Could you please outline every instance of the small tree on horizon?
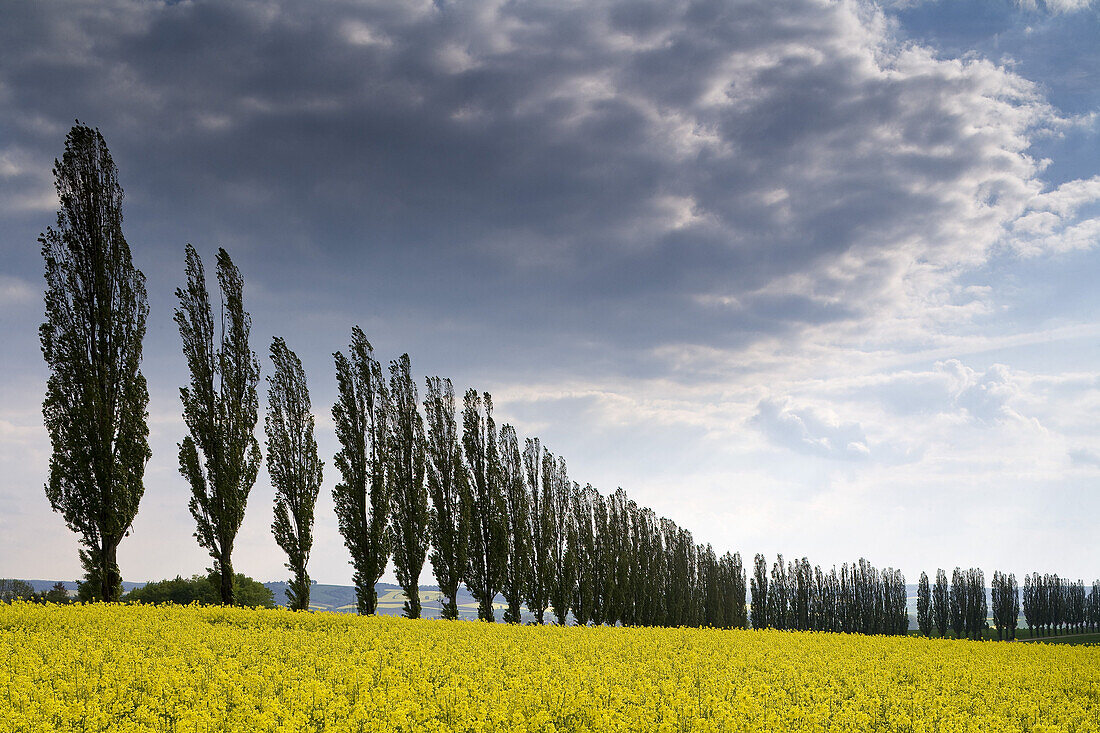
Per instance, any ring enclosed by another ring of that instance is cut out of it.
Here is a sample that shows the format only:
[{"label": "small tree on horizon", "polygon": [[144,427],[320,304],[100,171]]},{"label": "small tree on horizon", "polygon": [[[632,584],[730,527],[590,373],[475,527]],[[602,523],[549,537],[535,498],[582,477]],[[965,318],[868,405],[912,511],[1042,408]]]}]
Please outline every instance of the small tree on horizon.
[{"label": "small tree on horizon", "polygon": [[307,566],[313,540],[314,509],[322,478],[323,463],[319,460],[314,432],[315,419],[311,412],[311,404],[304,370],[298,356],[287,347],[283,339],[275,336],[270,351],[275,373],[269,377],[269,404],[265,422],[268,470],[275,492],[274,520],[272,530],[276,541],[288,556],[287,567],[294,575],[286,592],[290,608],[294,610],[309,610],[310,583]]},{"label": "small tree on horizon", "polygon": [[54,162],[53,172],[60,205],[55,229],[50,227],[38,240],[45,263],[45,321],[39,329],[42,354],[49,370],[42,410],[52,449],[45,492],[52,508],[81,539],[79,555],[87,584],[96,600],[118,601],[122,591],[116,551],[122,539],[128,535],[144,492],[143,476],[151,452],[148,441],[147,383],[140,369],[148,309],[144,275],[133,266],[129,247],[122,231],[122,193],[114,163],[100,132],[78,122],[66,136],[63,158]]},{"label": "small tree on horizon", "polygon": [[202,262],[190,243],[185,248],[187,287],[176,291],[179,304],[175,313],[190,374],[190,387],[180,387],[184,421],[190,432],[179,445],[180,473],[187,479],[192,493],[189,508],[197,523],[196,538],[210,553],[219,576],[222,604],[232,605],[234,598],[232,555],[235,538],[243,520],[248,496],[256,479],[261,457],[254,431],[258,416],[259,364],[249,346],[251,319],[243,307],[243,278],[224,248],[217,252],[217,279],[221,290],[220,329],[215,330]]}]

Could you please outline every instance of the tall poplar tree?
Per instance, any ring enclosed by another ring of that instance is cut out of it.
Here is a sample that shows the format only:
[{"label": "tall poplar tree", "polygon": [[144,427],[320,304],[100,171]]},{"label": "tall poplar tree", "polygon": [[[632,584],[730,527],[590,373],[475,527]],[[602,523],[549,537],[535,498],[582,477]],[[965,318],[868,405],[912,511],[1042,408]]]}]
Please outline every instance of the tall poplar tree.
[{"label": "tall poplar tree", "polygon": [[551,502],[542,481],[542,461],[543,453],[540,441],[538,437],[526,439],[523,455],[524,470],[529,498],[530,515],[529,521],[532,546],[530,571],[525,596],[526,606],[534,614],[536,623],[543,624],[545,620],[545,612],[549,604],[549,586],[552,570],[550,559],[550,537],[552,526]]},{"label": "tall poplar tree", "polygon": [[932,627],[933,625],[931,592],[929,583],[929,579],[926,573],[922,572],[919,581],[917,595],[917,620],[920,633],[927,637],[931,636]]},{"label": "tall poplar tree", "polygon": [[216,259],[216,275],[221,293],[219,326],[216,332],[202,262],[193,246],[186,245],[186,288],[175,291],[180,304],[174,312],[190,373],[190,386],[180,388],[184,420],[190,432],[179,445],[180,472],[188,480],[192,493],[189,508],[197,523],[196,538],[214,559],[214,570],[220,577],[220,597],[227,606],[234,601],[232,552],[235,539],[244,517],[247,498],[254,484],[261,459],[259,444],[254,434],[258,413],[259,364],[249,346],[251,319],[243,307],[243,278],[225,250],[219,248]]},{"label": "tall poplar tree", "polygon": [[932,593],[932,616],[934,627],[938,632],[941,638],[946,637],[950,616],[950,594],[946,574],[943,569],[938,569]]},{"label": "tall poplar tree", "polygon": [[453,620],[458,618],[457,595],[467,565],[467,549],[470,533],[468,483],[455,416],[455,402],[452,381],[435,377],[426,379],[427,389],[424,405],[427,426],[426,439],[428,490],[432,505],[429,516],[429,533],[432,547],[430,559],[442,596],[442,618]]},{"label": "tall poplar tree", "polygon": [[388,392],[380,364],[374,357],[373,347],[357,325],[353,330],[348,357],[340,352],[334,353],[339,398],[332,409],[336,435],[341,447],[333,460],[343,479],[332,490],[340,531],[350,553],[359,614],[374,614],[377,606],[376,582],[386,570],[392,545],[390,526],[390,496],[386,476],[386,455],[388,435]]},{"label": "tall poplar tree", "polygon": [[949,598],[951,623],[956,639],[962,638],[963,634],[969,631],[968,623],[968,592],[969,588],[966,573],[957,567],[953,572]]},{"label": "tall poplar tree", "polygon": [[524,473],[523,459],[519,449],[517,436],[513,426],[506,424],[501,428],[499,441],[500,463],[500,477],[505,508],[506,534],[506,555],[502,591],[508,606],[503,621],[510,623],[522,622],[521,609],[524,593],[528,586],[532,564],[531,555],[530,508]]},{"label": "tall poplar tree", "polygon": [[767,562],[764,555],[757,553],[754,559],[754,573],[750,581],[751,607],[751,621],[753,629],[762,629],[769,627],[768,612],[769,603],[768,594]]},{"label": "tall poplar tree", "polygon": [[482,396],[472,388],[465,393],[463,415],[463,445],[471,482],[470,501],[471,533],[466,576],[466,585],[479,604],[479,620],[495,621],[493,602],[502,585],[507,549],[505,506],[501,483],[496,429],[492,414],[491,396],[487,392]]},{"label": "tall poplar tree", "polygon": [[315,420],[312,412],[305,372],[297,355],[287,347],[283,338],[274,337],[270,351],[275,373],[267,377],[269,388],[268,410],[265,419],[268,470],[275,492],[274,520],[272,530],[276,541],[288,556],[287,569],[295,574],[286,592],[292,610],[309,610],[310,582],[307,566],[313,540],[314,509],[322,478],[323,462],[319,460],[314,432]]},{"label": "tall poplar tree", "polygon": [[565,625],[575,583],[575,569],[569,543],[571,524],[573,483],[569,480],[565,459],[560,457],[556,460],[548,450],[543,458],[543,481],[548,490],[551,525],[549,546],[551,571],[549,597],[558,625]]},{"label": "tall poplar tree", "polygon": [[133,266],[129,247],[122,231],[122,192],[115,165],[100,131],[78,123],[67,134],[62,159],[54,163],[53,172],[60,205],[55,229],[50,228],[38,239],[45,262],[45,320],[39,331],[43,356],[49,369],[43,408],[44,424],[53,446],[45,495],[84,547],[79,553],[87,584],[97,600],[118,601],[121,595],[121,576],[117,563],[117,547],[130,530],[144,492],[143,473],[151,453],[148,442],[146,381],[140,369],[148,308],[143,274]]},{"label": "tall poplar tree", "polygon": [[427,491],[424,480],[425,472],[425,447],[423,421],[418,408],[419,397],[411,372],[409,356],[405,354],[390,363],[390,407],[388,460],[393,505],[392,518],[394,545],[394,562],[398,581],[405,593],[404,615],[409,618],[419,618],[422,610],[418,586],[428,548],[428,525],[429,515]]}]

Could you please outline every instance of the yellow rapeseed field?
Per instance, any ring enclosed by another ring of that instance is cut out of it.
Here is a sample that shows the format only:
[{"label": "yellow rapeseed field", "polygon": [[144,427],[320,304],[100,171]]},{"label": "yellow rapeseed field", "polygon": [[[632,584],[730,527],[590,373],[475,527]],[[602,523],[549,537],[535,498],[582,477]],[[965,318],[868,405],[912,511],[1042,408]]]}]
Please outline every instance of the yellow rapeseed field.
[{"label": "yellow rapeseed field", "polygon": [[220,608],[115,606],[46,606],[18,603],[0,607],[0,731],[294,731],[974,731],[1100,731],[1100,648],[991,642],[963,642],[814,633],[663,629],[529,627]]}]

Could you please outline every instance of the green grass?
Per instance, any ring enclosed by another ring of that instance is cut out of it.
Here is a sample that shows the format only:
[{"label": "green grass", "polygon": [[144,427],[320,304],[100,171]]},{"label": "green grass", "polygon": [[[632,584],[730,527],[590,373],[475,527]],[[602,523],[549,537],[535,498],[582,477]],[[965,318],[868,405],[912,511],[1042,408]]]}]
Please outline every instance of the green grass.
[{"label": "green grass", "polygon": [[[1081,645],[1088,644],[1100,644],[1100,633],[1064,633],[1059,635],[1041,636],[1031,637],[1027,628],[1017,628],[1017,641],[1027,642],[1069,644]],[[995,628],[988,628],[983,631],[982,639],[987,640],[997,640],[997,633]],[[910,630],[909,634],[913,636],[919,636],[920,632],[916,630]],[[947,636],[948,639],[953,639],[953,633],[949,628]],[[938,634],[933,633],[933,638],[938,638]]]}]

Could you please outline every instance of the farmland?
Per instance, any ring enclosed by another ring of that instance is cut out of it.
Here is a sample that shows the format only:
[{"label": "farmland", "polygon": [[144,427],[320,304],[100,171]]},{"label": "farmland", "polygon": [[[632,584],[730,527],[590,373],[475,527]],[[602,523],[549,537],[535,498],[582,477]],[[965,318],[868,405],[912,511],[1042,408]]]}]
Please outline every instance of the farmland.
[{"label": "farmland", "polygon": [[951,641],[801,632],[592,627],[518,626],[212,607],[44,606],[17,602],[0,610],[0,731],[295,731],[310,730],[481,731],[496,730],[829,731],[1091,731],[1100,728],[1100,647]]}]

